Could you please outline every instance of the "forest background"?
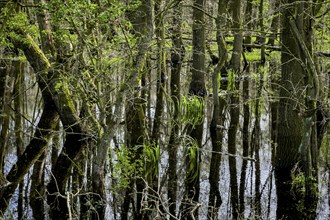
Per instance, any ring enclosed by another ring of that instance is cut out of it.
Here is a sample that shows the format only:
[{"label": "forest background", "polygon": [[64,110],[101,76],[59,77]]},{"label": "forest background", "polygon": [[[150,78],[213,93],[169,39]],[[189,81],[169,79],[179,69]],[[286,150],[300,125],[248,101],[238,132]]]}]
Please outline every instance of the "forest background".
[{"label": "forest background", "polygon": [[1,104],[0,127],[0,215],[6,219],[118,219],[327,219],[330,215],[330,154],[328,125],[329,119],[329,42],[329,2],[322,0],[245,0],[81,0],[77,1],[43,0],[0,1],[0,100]]}]

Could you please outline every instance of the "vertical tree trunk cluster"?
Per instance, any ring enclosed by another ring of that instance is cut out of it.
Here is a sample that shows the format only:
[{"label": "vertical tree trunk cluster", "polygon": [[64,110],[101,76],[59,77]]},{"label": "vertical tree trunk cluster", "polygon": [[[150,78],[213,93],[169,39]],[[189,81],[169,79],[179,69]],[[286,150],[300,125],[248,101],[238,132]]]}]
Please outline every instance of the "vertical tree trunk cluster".
[{"label": "vertical tree trunk cluster", "polygon": [[[322,182],[318,182],[320,152],[328,152],[322,141],[329,121],[328,92],[322,72],[327,53],[316,53],[320,31],[330,35],[325,22],[328,10],[322,1],[272,0],[273,2],[245,0],[187,0],[155,0],[127,1],[83,0],[77,1],[36,0],[32,1],[0,1],[0,218],[35,219],[192,219],[243,218],[311,219],[321,218],[317,210],[319,187]],[[277,206],[276,215],[272,216],[274,205],[274,181],[276,186]],[[265,170],[270,170],[265,182]]]}]

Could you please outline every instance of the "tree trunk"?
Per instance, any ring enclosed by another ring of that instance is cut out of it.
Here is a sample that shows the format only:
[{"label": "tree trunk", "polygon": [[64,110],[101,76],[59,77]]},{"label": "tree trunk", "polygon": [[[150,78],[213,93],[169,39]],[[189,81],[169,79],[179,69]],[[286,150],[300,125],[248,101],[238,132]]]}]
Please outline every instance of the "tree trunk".
[{"label": "tree trunk", "polygon": [[[23,119],[22,115],[24,115],[23,110],[23,100],[24,82],[23,78],[24,76],[25,66],[21,59],[17,61],[13,63],[15,70],[16,74],[15,75],[14,96],[15,118],[15,129],[16,145],[16,149],[17,155],[18,157],[22,155],[24,151],[23,128]],[[23,182],[19,185],[18,200],[18,219],[22,219],[24,215],[24,209],[23,211],[24,201],[23,193],[24,189],[24,185]]]},{"label": "tree trunk", "polygon": [[[230,93],[230,101],[231,101],[229,105],[230,115],[230,122],[228,132],[228,153],[232,155],[236,155],[237,152],[236,139],[237,132],[239,120],[239,99],[238,94],[234,93],[234,91],[233,90],[231,95]],[[229,160],[230,182],[230,186],[231,198],[230,196],[231,201],[232,215],[233,219],[238,219],[238,215],[239,207],[238,198],[239,200],[238,193],[237,172],[236,157],[234,156],[229,156]]]},{"label": "tree trunk", "polygon": [[241,23],[241,0],[234,0],[231,4],[231,9],[233,22],[232,27],[234,37],[233,50],[232,56],[230,62],[230,66],[236,74],[238,74],[240,70],[240,66],[241,62],[240,61],[241,57],[243,40],[242,36]]},{"label": "tree trunk", "polygon": [[0,93],[1,109],[0,127],[1,125],[0,139],[0,186],[6,186],[7,182],[4,175],[4,161],[6,153],[8,149],[9,128],[10,124],[11,106],[12,95],[14,87],[14,83],[15,71],[21,71],[15,69],[15,62],[21,62],[9,59],[1,59],[0,62],[1,67],[0,71],[1,89]]},{"label": "tree trunk", "polygon": [[30,142],[26,148],[24,152],[18,159],[16,163],[12,168],[7,176],[7,180],[11,183],[7,186],[1,187],[0,192],[0,199],[1,197],[0,206],[0,213],[4,213],[8,206],[10,200],[18,185],[24,177],[24,175],[28,172],[30,168],[44,151],[48,145],[53,131],[57,123],[58,119],[58,115],[56,111],[54,106],[50,105],[45,105],[44,109],[37,127],[33,138]]},{"label": "tree trunk", "polygon": [[[279,115],[280,115],[278,123],[278,144],[276,152],[275,167],[275,174],[277,191],[277,218],[298,219],[303,218],[303,214],[298,209],[299,202],[303,199],[300,194],[292,195],[292,173],[294,168],[298,165],[296,170],[300,168],[299,161],[299,154],[298,149],[302,139],[303,129],[303,122],[299,111],[301,108],[300,103],[303,103],[302,92],[304,87],[303,83],[304,71],[298,60],[294,57],[300,57],[300,51],[292,30],[288,21],[291,17],[295,1],[290,0],[284,3],[292,6],[287,6],[283,12],[282,28],[281,32],[282,46],[281,60],[282,66],[282,70],[280,84],[280,89],[279,93],[281,98],[279,102]],[[298,18],[296,22],[300,22]]]},{"label": "tree trunk", "polygon": [[[243,126],[242,136],[243,142],[242,141],[243,149],[243,157],[248,157],[248,155],[250,147],[250,133],[249,129],[250,119],[250,114],[249,93],[249,79],[247,79],[243,81],[243,115],[244,113]],[[245,159],[243,159],[242,164],[240,181],[239,194],[239,212],[240,216],[244,217],[245,207],[244,198],[245,198],[246,176],[247,162],[249,162]],[[250,67],[245,71],[250,74]]]},{"label": "tree trunk", "polygon": [[[139,93],[138,78],[143,70],[141,69],[145,63],[145,59],[149,44],[153,33],[152,18],[152,2],[149,0],[143,0],[138,9],[129,15],[133,25],[134,33],[137,38],[137,43],[138,51],[132,66],[135,72],[132,75],[136,77],[132,83],[131,88],[135,88],[132,95],[133,100],[127,104],[126,120],[127,138],[126,142],[130,152],[135,156],[130,158],[132,166],[136,166],[136,160],[143,161],[143,149],[145,142],[145,100],[141,98]],[[135,175],[131,178],[129,186],[126,190],[123,206],[122,219],[128,219],[129,206],[132,202],[134,219],[143,219],[144,215],[142,208],[142,202],[143,190],[145,189],[144,172],[137,171]],[[136,188],[136,200],[133,199],[131,193],[135,184]]]},{"label": "tree trunk", "polygon": [[[242,1],[238,0],[233,1],[231,6],[233,19],[233,24],[232,26],[234,34],[234,39],[233,52],[230,63],[230,66],[232,70],[231,76],[229,76],[229,85],[232,86],[228,88],[230,101],[229,105],[230,117],[230,122],[228,132],[228,153],[234,155],[237,153],[236,139],[239,120],[239,95],[237,91],[239,90],[239,82],[236,81],[236,77],[240,74],[240,62],[242,50],[242,42],[241,17],[241,2]],[[232,214],[233,219],[237,219],[239,210],[237,174],[236,157],[229,156],[229,165],[231,198]]]},{"label": "tree trunk", "polygon": [[278,35],[278,28],[280,21],[280,15],[279,10],[280,4],[280,0],[274,0],[273,15],[271,16],[273,16],[271,21],[271,25],[270,30],[271,28],[271,33],[268,40],[267,44],[273,46],[275,45],[275,40],[277,39]]},{"label": "tree trunk", "polygon": [[264,24],[264,20],[263,22],[264,16],[264,0],[260,0],[260,4],[258,8],[259,10],[259,20],[260,34],[260,42],[261,46],[260,53],[261,51],[261,56],[260,60],[263,65],[266,61],[265,52],[265,41]]},{"label": "tree trunk", "polygon": [[43,76],[50,65],[30,36],[20,35],[22,33],[17,33],[22,38],[12,38],[11,40],[16,47],[22,49],[30,63],[36,72],[41,73],[37,79],[42,91],[44,102],[44,109],[36,130],[34,137],[26,148],[24,152],[20,157],[7,176],[7,180],[11,182],[11,184],[1,188],[0,195],[1,199],[0,206],[0,212],[4,213],[13,194],[18,185],[30,168],[46,148],[51,137],[52,131],[58,120],[58,114],[55,107],[55,104],[52,99],[49,90],[44,81],[43,77],[41,81],[41,76]]},{"label": "tree trunk", "polygon": [[261,191],[260,193],[261,187],[261,172],[260,167],[261,165],[260,160],[261,130],[260,126],[261,108],[260,104],[261,105],[263,82],[263,73],[264,75],[263,69],[259,69],[263,67],[263,63],[261,61],[261,66],[257,65],[257,69],[259,77],[257,80],[256,86],[255,109],[255,123],[254,128],[252,134],[252,143],[254,151],[255,163],[255,196],[254,203],[256,212],[256,216],[261,216]]},{"label": "tree trunk", "polygon": [[222,14],[220,3],[221,3],[221,0],[219,2],[217,19],[216,23],[217,31],[217,41],[219,58],[213,73],[212,76],[213,103],[213,114],[210,126],[210,134],[212,146],[212,151],[210,168],[209,181],[210,185],[209,202],[208,219],[214,219],[218,214],[218,210],[222,202],[222,201],[219,189],[220,171],[221,156],[223,135],[225,116],[226,104],[225,100],[219,92],[219,75],[224,66],[227,59],[227,51],[224,39],[221,32],[221,24],[220,22]]},{"label": "tree trunk", "polygon": [[[247,30],[246,35],[244,39],[244,43],[249,45],[252,44],[252,35],[251,33],[253,24],[252,17],[253,1],[251,0],[247,0],[245,12],[245,22]],[[248,46],[245,47],[248,52],[252,52],[252,48]]]},{"label": "tree trunk", "polygon": [[[200,102],[203,102],[203,98],[206,96],[205,79],[205,31],[204,16],[205,0],[194,0],[193,5],[193,25],[192,30],[193,34],[193,38],[192,42],[193,46],[193,52],[192,56],[193,60],[192,69],[192,78],[189,87],[189,96],[196,96],[200,98]],[[200,176],[200,167],[201,159],[199,149],[193,149],[195,155],[198,155],[193,159],[196,161],[189,161],[192,159],[188,157],[186,159],[187,168],[190,162],[193,162],[195,165],[193,169],[187,170],[185,187],[186,193],[184,212],[183,211],[182,218],[185,219],[198,219],[198,204],[200,188],[199,180]],[[202,148],[203,128],[203,119],[201,122],[193,126],[192,130],[189,135],[192,137],[198,146],[198,148]],[[204,112],[200,113],[204,115]]]},{"label": "tree trunk", "polygon": [[182,25],[182,1],[179,1],[177,6],[173,10],[173,18],[172,22],[173,26],[172,39],[171,64],[171,80],[170,84],[171,92],[171,97],[174,107],[173,119],[168,149],[169,158],[169,162],[168,187],[168,202],[169,206],[170,220],[174,220],[177,215],[176,209],[177,199],[177,179],[178,181],[177,172],[177,153],[179,145],[180,118],[180,78],[182,63],[185,53],[185,49],[183,45],[181,29]]},{"label": "tree trunk", "polygon": [[33,213],[33,218],[36,219],[45,219],[45,215],[44,200],[46,196],[45,189],[45,179],[44,181],[45,175],[44,177],[45,169],[45,160],[46,156],[44,151],[35,163],[33,169],[33,173],[31,177],[31,182],[30,203]]}]

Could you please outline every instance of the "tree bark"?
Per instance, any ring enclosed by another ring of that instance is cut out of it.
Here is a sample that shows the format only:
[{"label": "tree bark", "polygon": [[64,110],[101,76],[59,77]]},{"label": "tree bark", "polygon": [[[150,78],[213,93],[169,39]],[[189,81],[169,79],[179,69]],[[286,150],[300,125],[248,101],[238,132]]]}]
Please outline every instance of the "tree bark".
[{"label": "tree bark", "polygon": [[[249,84],[250,84],[248,79],[246,79],[243,83],[243,115],[244,113],[243,126],[242,136],[243,142],[242,140],[243,154],[242,152],[243,157],[248,157],[248,155],[250,147],[250,133],[249,129],[250,119],[250,114],[249,93]],[[245,208],[245,204],[244,200],[245,196],[246,176],[247,168],[247,163],[248,161],[243,159],[242,164],[240,181],[239,192],[239,214],[244,217]],[[249,66],[245,72],[250,73],[250,67]]]},{"label": "tree bark", "polygon": [[7,59],[2,59],[0,62],[1,67],[0,71],[1,89],[0,94],[1,108],[0,127],[1,125],[0,140],[0,186],[8,185],[4,175],[4,161],[8,147],[8,143],[9,135],[11,108],[12,103],[11,102],[13,93],[14,85],[15,71],[20,71],[15,69],[15,62],[20,62],[15,60]]},{"label": "tree bark", "polygon": [[[136,166],[136,160],[143,161],[143,149],[145,142],[145,100],[141,98],[138,84],[138,78],[143,70],[141,69],[145,63],[145,59],[153,31],[153,26],[152,21],[153,17],[152,12],[152,1],[148,0],[142,0],[140,7],[130,14],[129,17],[133,26],[134,33],[137,38],[137,53],[134,61],[132,65],[132,68],[135,72],[131,74],[135,77],[132,81],[131,88],[135,88],[132,93],[133,100],[127,104],[126,121],[127,136],[126,141],[129,151],[135,156],[130,158],[132,166]],[[142,209],[142,201],[143,191],[145,187],[144,177],[144,172],[137,172],[136,175],[131,178],[129,186],[126,190],[126,193],[122,207],[123,211],[121,215],[122,219],[128,219],[129,206],[132,202],[134,219],[143,219],[145,216]],[[130,195],[135,184],[137,192],[136,196],[136,200]]]},{"label": "tree bark", "polygon": [[[245,22],[247,30],[246,36],[245,36],[244,40],[244,44],[252,45],[252,35],[251,33],[253,24],[252,20],[252,16],[253,2],[252,0],[247,0],[245,12]],[[252,52],[252,48],[249,46],[245,46],[245,47],[248,52]]]},{"label": "tree bark", "polygon": [[220,0],[218,4],[218,12],[216,24],[217,30],[217,41],[219,58],[216,66],[212,75],[213,104],[213,114],[210,126],[210,134],[212,146],[212,150],[209,179],[210,185],[209,203],[208,218],[213,220],[217,216],[219,207],[222,203],[222,201],[219,189],[220,171],[222,144],[225,116],[225,107],[226,103],[224,99],[219,92],[220,85],[219,84],[219,75],[224,66],[227,59],[227,51],[225,42],[221,32],[221,19],[222,13],[220,4],[222,0]]},{"label": "tree bark", "polygon": [[[304,218],[302,212],[298,210],[299,203],[303,199],[300,194],[292,195],[291,187],[293,169],[297,166],[298,171],[301,167],[299,160],[299,146],[301,142],[303,133],[303,119],[300,114],[302,108],[301,103],[304,103],[302,91],[304,87],[304,70],[299,61],[295,58],[301,58],[301,52],[299,49],[299,45],[296,40],[292,29],[289,20],[294,10],[298,10],[295,6],[295,1],[290,0],[284,3],[288,4],[283,12],[282,28],[281,32],[282,46],[281,60],[282,66],[282,70],[280,84],[281,85],[279,93],[281,98],[279,102],[279,115],[280,115],[278,123],[278,145],[276,150],[275,169],[275,173],[278,203],[277,212],[277,218],[285,218],[289,219]],[[302,27],[301,19],[297,17],[295,21],[299,24],[297,26]]]},{"label": "tree bark", "polygon": [[30,143],[26,148],[24,152],[18,159],[18,160],[6,177],[10,184],[1,188],[0,195],[1,199],[0,206],[1,213],[4,213],[13,194],[17,186],[31,167],[46,148],[52,135],[52,132],[59,118],[52,96],[44,80],[50,65],[47,59],[43,54],[29,35],[25,35],[22,31],[18,30],[17,33],[20,37],[14,38],[11,39],[15,47],[22,49],[26,56],[26,57],[36,73],[40,73],[37,77],[38,83],[42,91],[44,103],[44,109],[33,138]]},{"label": "tree bark", "polygon": [[261,191],[260,193],[261,187],[261,170],[260,156],[261,134],[260,121],[261,113],[260,108],[261,110],[261,102],[263,83],[264,79],[263,78],[263,73],[264,75],[263,69],[259,68],[264,66],[263,62],[262,61],[260,65],[261,66],[257,65],[257,69],[259,77],[257,80],[256,86],[255,109],[255,123],[254,128],[252,134],[252,141],[251,145],[253,145],[255,161],[255,196],[254,203],[256,211],[256,216],[261,216]]},{"label": "tree bark", "polygon": [[182,64],[185,54],[185,49],[182,40],[182,35],[181,31],[182,25],[182,1],[178,1],[178,5],[173,10],[173,18],[172,22],[173,26],[172,38],[171,63],[171,80],[170,85],[171,93],[171,97],[174,107],[173,119],[168,149],[169,159],[168,189],[169,207],[169,211],[171,215],[169,220],[174,220],[177,215],[176,209],[177,199],[177,179],[178,181],[177,172],[177,153],[179,145],[180,118],[180,84]]},{"label": "tree bark", "polygon": [[267,44],[273,46],[275,45],[275,40],[277,39],[278,35],[278,31],[280,20],[280,11],[279,13],[280,1],[278,0],[274,0],[273,15],[271,22],[271,26],[270,28],[272,33],[270,35]]},{"label": "tree bark", "polygon": [[[193,38],[192,42],[193,46],[193,52],[192,56],[193,60],[192,69],[192,78],[189,87],[189,96],[196,96],[200,98],[200,102],[204,102],[203,98],[206,96],[205,79],[205,25],[204,16],[205,0],[194,0],[193,5],[193,25],[192,30],[193,34]],[[191,149],[196,152],[193,154],[198,155],[194,159],[195,161],[189,161],[192,159],[188,157],[186,159],[187,168],[189,163],[193,162],[195,165],[193,169],[187,171],[186,177],[185,190],[186,190],[185,207],[183,207],[184,213],[183,211],[182,218],[185,219],[198,219],[198,205],[200,189],[200,185],[199,181],[200,175],[200,168],[201,160],[200,153],[200,149]],[[197,142],[198,148],[202,148],[203,128],[203,119],[201,122],[193,126],[192,130],[189,135]],[[204,115],[204,112],[200,113]]]},{"label": "tree bark", "polygon": [[[229,97],[230,101],[229,105],[230,117],[230,122],[228,132],[228,153],[234,155],[237,153],[236,138],[238,128],[239,118],[239,95],[237,91],[239,91],[239,82],[236,81],[236,77],[238,77],[240,73],[241,58],[242,48],[242,42],[241,17],[241,0],[236,0],[232,2],[231,8],[232,10],[233,24],[232,26],[234,34],[234,40],[233,51],[232,56],[230,62],[230,66],[232,70],[231,76],[229,78],[231,87],[227,89],[230,92]],[[237,219],[239,210],[239,203],[237,176],[236,157],[230,156],[229,157],[230,184],[231,196],[231,201],[232,215],[233,219]]]}]

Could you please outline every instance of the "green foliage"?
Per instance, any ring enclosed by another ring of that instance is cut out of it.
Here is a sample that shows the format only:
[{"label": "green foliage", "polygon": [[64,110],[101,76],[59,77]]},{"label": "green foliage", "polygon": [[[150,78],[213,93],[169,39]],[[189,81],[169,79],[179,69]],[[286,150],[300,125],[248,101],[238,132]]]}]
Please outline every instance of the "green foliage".
[{"label": "green foliage", "polygon": [[281,52],[279,51],[273,51],[269,53],[269,60],[273,62],[280,62],[281,58]]},{"label": "green foliage", "polygon": [[113,176],[117,179],[116,185],[114,187],[117,189],[124,189],[128,188],[132,180],[138,176],[141,176],[141,173],[143,173],[143,160],[140,158],[136,158],[136,154],[137,148],[128,149],[127,147],[123,146],[122,146],[120,150],[116,149],[117,162],[115,163],[114,164]]},{"label": "green foliage", "polygon": [[232,70],[228,69],[227,72],[228,70],[228,84],[227,91],[235,91],[237,89],[236,86],[236,75]]},{"label": "green foliage", "polygon": [[245,53],[246,59],[249,62],[260,61],[261,54],[261,50],[259,49],[255,50],[254,50],[251,52]]},{"label": "green foliage", "polygon": [[196,96],[183,96],[180,101],[181,117],[182,122],[185,124],[189,124],[193,126],[197,125],[202,123],[204,118],[204,104],[205,106],[204,100]]},{"label": "green foliage", "polygon": [[296,168],[297,169],[293,169],[295,170],[291,172],[292,182],[291,189],[291,193],[295,195],[298,198],[303,198],[303,196],[305,192],[305,178],[306,180],[304,173],[300,171],[300,170]]},{"label": "green foliage", "polygon": [[[150,181],[157,177],[159,171],[158,166],[160,155],[160,147],[153,143],[149,144],[144,144],[143,146],[137,146],[138,147],[128,149],[128,148],[124,146],[119,150],[117,148],[116,153],[117,160],[114,164],[113,176],[117,179],[115,189],[124,189],[128,188],[131,182],[132,181],[137,178],[145,178]],[[143,153],[140,158],[136,158],[139,153],[141,147],[143,148]]]},{"label": "green foliage", "polygon": [[304,200],[306,192],[306,181],[308,181],[311,187],[311,193],[316,195],[317,193],[318,195],[318,186],[317,181],[314,177],[310,176],[311,177],[306,177],[304,173],[298,168],[298,165],[292,170],[291,175],[292,180],[291,185],[291,194],[299,201],[298,203],[298,207],[297,207],[302,213],[305,209]]},{"label": "green foliage", "polygon": [[186,139],[186,144],[185,153],[187,165],[186,170],[187,168],[186,172],[187,174],[186,181],[191,182],[195,181],[198,176],[200,167],[199,169],[200,152],[198,144],[195,139],[191,138],[190,137],[187,141]]},{"label": "green foliage", "polygon": [[37,26],[33,25],[31,25],[26,13],[22,12],[16,12],[11,8],[6,8],[8,7],[1,9],[0,20],[1,20],[5,21],[1,23],[0,36],[0,46],[12,48],[13,46],[10,41],[7,40],[10,39],[14,39],[20,40],[22,39],[17,39],[21,37],[18,33],[23,34],[28,34],[34,37],[38,36],[38,30]]},{"label": "green foliage", "polygon": [[145,144],[143,147],[143,154],[145,158],[145,165],[144,163],[145,174],[146,178],[150,181],[157,177],[159,169],[158,170],[158,166],[160,155],[160,147],[157,145],[153,143],[151,144]]}]

